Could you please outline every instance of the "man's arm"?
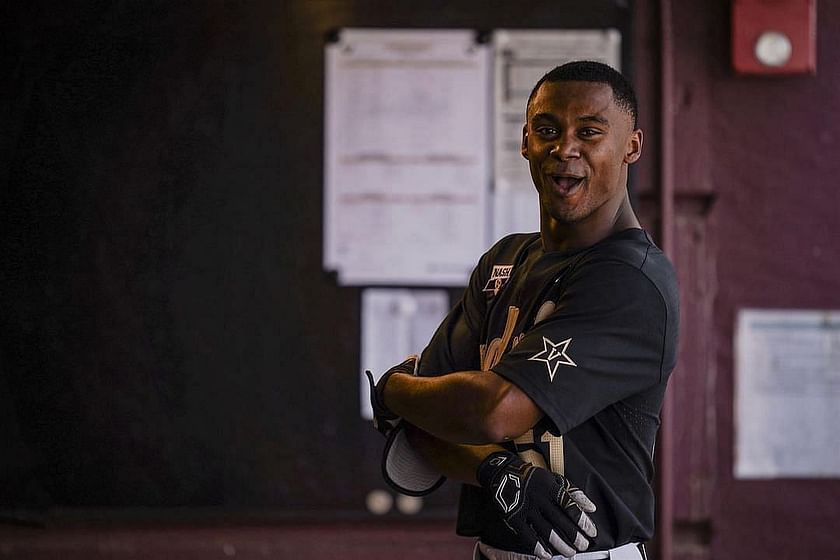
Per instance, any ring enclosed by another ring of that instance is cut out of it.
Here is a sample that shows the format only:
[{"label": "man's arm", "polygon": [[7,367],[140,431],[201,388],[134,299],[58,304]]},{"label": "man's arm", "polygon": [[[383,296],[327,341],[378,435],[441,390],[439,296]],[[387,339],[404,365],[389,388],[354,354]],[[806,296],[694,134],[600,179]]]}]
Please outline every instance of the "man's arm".
[{"label": "man's arm", "polygon": [[[494,445],[468,445],[455,443],[452,439],[480,440],[491,441],[511,438],[533,426],[541,418],[541,412],[519,389],[493,372],[461,372],[434,378],[422,378],[392,367],[377,385],[370,384],[373,409],[389,416],[402,415],[403,420],[390,435],[386,452],[385,469],[387,479],[390,452],[401,434],[405,434],[413,451],[418,453],[435,469],[448,477],[485,488],[486,498],[527,551],[542,559],[548,560],[557,554],[569,557],[588,549],[597,535],[597,529],[589,516],[596,508],[586,495],[563,476],[525,461],[515,453]],[[447,441],[436,436],[441,433],[453,438]],[[429,434],[423,430],[437,430],[438,434]]]},{"label": "man's arm", "polygon": [[460,445],[440,440],[411,425],[406,425],[406,433],[413,448],[418,451],[434,466],[449,477],[471,484],[484,487],[493,498],[491,502],[525,547],[537,557],[548,560],[558,553],[569,558],[588,549],[597,535],[597,530],[589,515],[597,509],[586,495],[561,475],[536,467],[497,445]]},{"label": "man's arm", "polygon": [[479,445],[514,439],[535,425],[544,414],[520,388],[493,372],[470,371],[454,373],[436,377],[418,377],[401,373],[393,374],[382,389],[385,406],[395,414],[432,435],[447,442]]},{"label": "man's arm", "polygon": [[443,475],[450,479],[477,486],[476,474],[478,467],[487,456],[496,451],[504,451],[501,446],[492,444],[488,445],[470,445],[450,443],[435,437],[411,424],[406,424],[406,435],[409,442],[416,451]]}]

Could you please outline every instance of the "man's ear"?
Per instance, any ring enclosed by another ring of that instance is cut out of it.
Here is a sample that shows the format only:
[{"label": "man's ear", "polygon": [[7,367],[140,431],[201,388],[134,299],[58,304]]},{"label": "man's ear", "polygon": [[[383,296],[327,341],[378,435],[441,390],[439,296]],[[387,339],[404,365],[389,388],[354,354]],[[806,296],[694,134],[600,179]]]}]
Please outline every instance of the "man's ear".
[{"label": "man's ear", "polygon": [[527,124],[523,125],[522,138],[520,152],[523,157],[527,160],[528,159],[527,136],[528,135],[527,128]]},{"label": "man's ear", "polygon": [[642,152],[643,140],[643,134],[641,129],[635,129],[628,140],[627,147],[625,154],[624,161],[627,164],[634,164],[640,157]]}]

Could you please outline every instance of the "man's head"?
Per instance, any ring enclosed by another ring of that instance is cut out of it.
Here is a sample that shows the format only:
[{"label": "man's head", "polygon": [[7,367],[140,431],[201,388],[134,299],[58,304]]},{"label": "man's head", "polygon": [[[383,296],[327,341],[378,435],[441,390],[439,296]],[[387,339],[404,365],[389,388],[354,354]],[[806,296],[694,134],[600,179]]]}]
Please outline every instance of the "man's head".
[{"label": "man's head", "polygon": [[614,69],[596,62],[573,62],[558,67],[548,73],[537,83],[528,102],[526,123],[523,129],[521,153],[528,160],[532,178],[539,194],[543,224],[548,227],[595,222],[597,226],[616,220],[622,209],[629,206],[626,189],[627,167],[641,156],[642,132],[636,128],[637,111],[635,94],[628,81]]},{"label": "man's head", "polygon": [[592,61],[574,61],[556,67],[544,75],[536,84],[530,94],[526,109],[530,107],[532,100],[542,84],[546,82],[558,82],[579,81],[605,84],[611,87],[616,105],[628,112],[632,119],[634,129],[638,128],[638,105],[635,92],[629,81],[620,73],[613,68],[605,64]]}]

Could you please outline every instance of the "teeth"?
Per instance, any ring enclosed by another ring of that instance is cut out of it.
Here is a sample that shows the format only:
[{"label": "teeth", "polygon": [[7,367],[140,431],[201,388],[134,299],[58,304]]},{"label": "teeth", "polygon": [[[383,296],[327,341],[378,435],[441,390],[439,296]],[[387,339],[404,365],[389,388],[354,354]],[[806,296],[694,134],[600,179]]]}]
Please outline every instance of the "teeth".
[{"label": "teeth", "polygon": [[566,190],[570,190],[580,182],[582,178],[562,177],[554,176],[553,180],[556,185],[562,189]]}]

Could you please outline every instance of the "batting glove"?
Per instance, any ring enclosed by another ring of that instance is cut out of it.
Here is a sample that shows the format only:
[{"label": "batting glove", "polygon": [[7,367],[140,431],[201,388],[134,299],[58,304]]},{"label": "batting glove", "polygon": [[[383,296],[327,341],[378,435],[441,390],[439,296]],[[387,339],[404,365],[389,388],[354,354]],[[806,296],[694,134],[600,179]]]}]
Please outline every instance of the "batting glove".
[{"label": "batting glove", "polygon": [[385,406],[384,399],[384,389],[390,377],[396,373],[400,373],[415,374],[418,359],[418,355],[411,355],[402,363],[392,367],[383,374],[377,383],[374,382],[372,373],[368,370],[365,371],[370,387],[370,397],[373,416],[374,427],[379,431],[387,438],[390,433],[401,419]]},{"label": "batting glove", "polygon": [[477,478],[480,484],[492,493],[494,503],[509,528],[516,533],[523,545],[537,557],[547,560],[558,554],[568,557],[587,550],[597,533],[595,525],[587,514],[595,511],[596,507],[582,491],[574,486],[563,476],[525,462],[515,453],[500,450],[489,455],[478,467]]}]

